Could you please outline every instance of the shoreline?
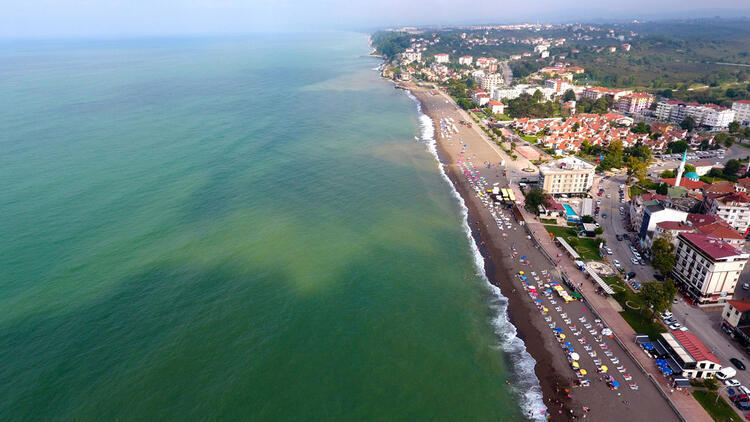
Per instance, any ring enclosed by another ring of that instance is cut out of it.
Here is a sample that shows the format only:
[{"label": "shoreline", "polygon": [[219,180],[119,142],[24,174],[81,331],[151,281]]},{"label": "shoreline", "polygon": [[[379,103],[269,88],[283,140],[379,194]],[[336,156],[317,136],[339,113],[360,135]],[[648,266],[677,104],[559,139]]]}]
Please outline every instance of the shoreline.
[{"label": "shoreline", "polygon": [[[545,326],[541,317],[528,317],[539,314],[535,306],[524,299],[524,291],[513,286],[515,279],[508,265],[508,254],[494,242],[498,239],[492,235],[491,228],[496,226],[495,221],[488,221],[489,214],[483,216],[481,207],[477,204],[474,192],[464,180],[456,165],[456,158],[438,139],[433,139],[435,145],[437,158],[456,192],[461,198],[467,213],[466,219],[473,247],[477,248],[482,259],[483,271],[488,283],[499,289],[498,296],[506,300],[505,309],[499,311],[506,320],[515,330],[515,338],[523,344],[520,354],[527,354],[534,362],[533,373],[541,390],[541,397],[527,397],[529,385],[518,386],[519,379],[514,380],[514,390],[519,396],[521,408],[524,412],[528,411],[527,407],[533,406],[538,413],[540,404],[546,406],[551,416],[551,420],[561,421],[573,420],[570,416],[571,401],[563,390],[570,387],[570,381],[563,374],[569,370],[565,361],[560,362],[559,355],[552,353],[550,347],[560,348],[556,343],[552,344],[541,334]],[[413,90],[402,87],[418,104],[418,111],[430,118],[434,133],[438,133],[439,116],[430,109],[430,105],[424,96],[429,94],[423,90]],[[522,377],[522,368],[518,367],[520,362],[509,362],[514,378]],[[533,415],[534,420],[545,419],[541,412]],[[562,404],[561,408],[550,410],[552,404]],[[504,352],[509,355],[513,353],[504,348]],[[564,410],[561,414],[552,410]]]}]

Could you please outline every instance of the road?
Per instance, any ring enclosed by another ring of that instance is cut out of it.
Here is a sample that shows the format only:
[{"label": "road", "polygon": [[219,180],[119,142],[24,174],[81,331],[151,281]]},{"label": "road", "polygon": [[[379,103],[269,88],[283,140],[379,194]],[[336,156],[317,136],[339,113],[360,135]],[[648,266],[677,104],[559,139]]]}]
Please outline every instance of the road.
[{"label": "road", "polygon": [[513,77],[512,71],[510,67],[506,61],[502,61],[504,62],[500,62],[500,69],[503,75],[504,85],[509,86],[511,85]]}]

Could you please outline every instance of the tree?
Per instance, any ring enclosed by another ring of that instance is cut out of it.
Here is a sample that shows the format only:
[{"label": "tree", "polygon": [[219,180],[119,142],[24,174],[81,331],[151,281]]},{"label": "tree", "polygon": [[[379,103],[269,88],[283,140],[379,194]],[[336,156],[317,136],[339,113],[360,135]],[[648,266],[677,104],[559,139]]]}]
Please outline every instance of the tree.
[{"label": "tree", "polygon": [[665,183],[661,183],[656,189],[656,193],[662,195],[667,195],[668,193],[668,186],[670,186]]},{"label": "tree", "polygon": [[671,153],[681,153],[687,150],[689,146],[689,144],[685,141],[675,141],[677,142],[672,142],[668,144],[668,151]]},{"label": "tree", "polygon": [[594,217],[590,215],[584,215],[586,216],[582,216],[581,221],[584,223],[593,223],[594,221]]},{"label": "tree", "polygon": [[656,313],[660,313],[664,312],[670,308],[676,293],[676,288],[671,279],[667,279],[663,284],[655,281],[643,283],[642,288],[639,294],[647,307],[651,309],[651,319]]},{"label": "tree", "polygon": [[740,123],[737,121],[733,121],[729,123],[728,128],[730,133],[738,133],[740,130]]},{"label": "tree", "polygon": [[674,246],[667,238],[660,237],[653,241],[651,250],[652,256],[652,266],[656,269],[663,275],[668,274],[673,268],[675,264]]},{"label": "tree", "polygon": [[685,130],[691,131],[695,129],[696,125],[695,119],[691,116],[687,116],[680,124],[681,128]]},{"label": "tree", "polygon": [[730,180],[735,181],[737,180],[737,172],[741,169],[741,164],[738,160],[734,159],[730,159],[730,160],[726,162],[724,168],[722,172],[724,177]]},{"label": "tree", "polygon": [[572,89],[568,89],[563,95],[562,100],[565,102],[571,101],[576,99],[576,97],[575,93]]},{"label": "tree", "polygon": [[604,233],[604,229],[601,227],[597,227],[594,231],[594,232],[596,235],[600,235]]},{"label": "tree", "polygon": [[576,121],[572,127],[572,132],[577,132],[580,128],[580,124],[577,122]]},{"label": "tree", "polygon": [[633,156],[629,156],[625,162],[627,169],[627,184],[631,184],[631,178],[634,178],[638,180],[642,180],[646,178],[647,174],[648,161],[641,160]]},{"label": "tree", "polygon": [[538,209],[540,205],[549,206],[549,201],[541,188],[532,188],[526,193],[525,200],[525,208],[529,211],[534,213],[538,215],[539,212]]},{"label": "tree", "polygon": [[674,178],[675,176],[675,172],[671,170],[665,170],[660,174],[660,178],[664,179],[667,178]]},{"label": "tree", "polygon": [[638,134],[650,134],[651,130],[650,126],[644,122],[640,122],[631,128],[631,132]]}]

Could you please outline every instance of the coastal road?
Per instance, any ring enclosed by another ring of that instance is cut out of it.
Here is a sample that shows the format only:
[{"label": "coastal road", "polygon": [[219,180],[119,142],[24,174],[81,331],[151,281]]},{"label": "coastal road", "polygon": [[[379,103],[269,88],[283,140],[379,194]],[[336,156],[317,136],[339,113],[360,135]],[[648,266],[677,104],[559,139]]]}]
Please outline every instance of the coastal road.
[{"label": "coastal road", "polygon": [[[496,163],[503,158],[502,151],[474,130],[457,125],[460,131],[449,138],[436,135],[446,167],[470,209],[472,227],[486,244],[479,249],[491,257],[496,270],[492,283],[501,287],[508,299],[511,315],[529,350],[537,360],[536,374],[545,389],[545,399],[560,397],[560,391],[555,392],[554,385],[561,381],[564,385],[576,379],[557,340],[548,324],[554,322],[568,332],[570,324],[581,326],[581,322],[563,323],[556,310],[550,322],[544,322],[534,302],[522,288],[520,280],[513,276],[520,271],[554,274],[555,268],[526,236],[524,229],[515,223],[508,229],[500,230],[487,209],[455,164],[464,144],[468,145],[463,158],[473,161],[490,185],[507,181],[499,169],[485,167],[487,163]],[[611,391],[598,377],[590,357],[585,354],[582,363],[591,372],[592,387],[572,389],[571,394],[574,405],[572,409],[581,417],[581,406],[591,406],[590,420],[630,421],[637,420],[650,420],[653,416],[664,422],[677,419],[674,413],[660,397],[657,388],[639,370],[632,358],[615,342],[605,338],[606,345],[620,361],[619,365],[624,365],[639,386],[639,390],[630,390],[619,371],[612,374],[622,383],[619,390]],[[427,106],[423,107],[437,125],[441,117],[450,117],[457,121],[465,119],[456,108],[439,96],[423,92],[418,95]],[[554,306],[563,306],[572,322],[584,317],[591,323],[595,318],[588,306],[579,302],[559,303]],[[553,415],[553,420],[568,420],[565,414],[557,414],[555,402],[547,404]],[[576,351],[584,351],[575,335],[569,333],[576,344]],[[517,260],[525,254],[528,260],[522,263]],[[584,336],[592,343],[591,333],[585,332]],[[517,255],[512,256],[514,245]],[[558,380],[556,373],[565,379]],[[604,352],[598,348],[600,356]]]}]

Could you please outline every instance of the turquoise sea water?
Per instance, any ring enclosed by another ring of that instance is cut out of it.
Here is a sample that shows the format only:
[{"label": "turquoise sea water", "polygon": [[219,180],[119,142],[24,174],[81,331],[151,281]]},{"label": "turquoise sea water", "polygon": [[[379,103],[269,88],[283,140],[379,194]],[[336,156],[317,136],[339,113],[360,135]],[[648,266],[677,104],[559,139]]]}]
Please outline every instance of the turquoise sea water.
[{"label": "turquoise sea water", "polygon": [[11,43],[0,50],[0,345],[0,420],[503,420],[520,419],[519,400],[504,382],[511,374],[510,356],[498,346],[495,299],[477,273],[472,252],[461,225],[461,210],[424,144],[413,140],[419,133],[415,103],[378,77],[363,34],[336,34],[207,39]]}]

